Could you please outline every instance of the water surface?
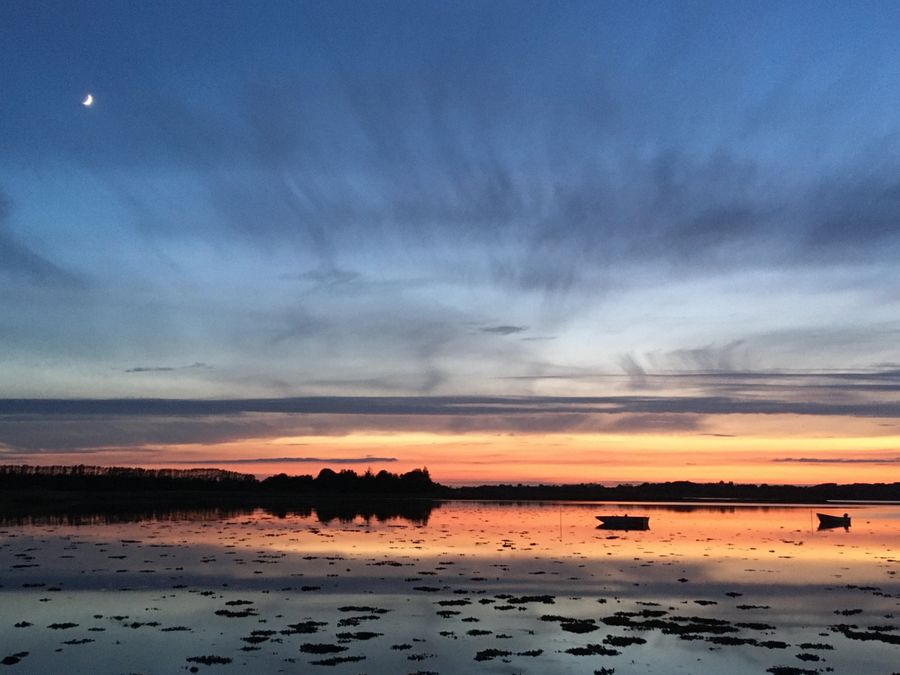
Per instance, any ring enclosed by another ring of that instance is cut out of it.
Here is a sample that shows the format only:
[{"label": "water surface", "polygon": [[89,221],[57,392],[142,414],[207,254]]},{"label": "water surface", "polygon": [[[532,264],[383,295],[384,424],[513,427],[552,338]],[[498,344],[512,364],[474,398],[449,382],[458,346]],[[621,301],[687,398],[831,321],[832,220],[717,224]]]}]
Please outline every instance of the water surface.
[{"label": "water surface", "polygon": [[[288,513],[206,511],[163,514],[137,520],[82,516],[77,519],[18,518],[0,524],[0,658],[11,672],[158,673],[189,672],[370,672],[612,673],[781,672],[894,673],[900,663],[900,506],[862,505],[829,509],[831,513],[849,512],[854,520],[850,529],[817,530],[813,508],[722,504],[529,504],[452,502],[433,507],[420,502],[400,518],[396,509],[335,507]],[[598,530],[595,514],[650,515],[648,531]]]}]

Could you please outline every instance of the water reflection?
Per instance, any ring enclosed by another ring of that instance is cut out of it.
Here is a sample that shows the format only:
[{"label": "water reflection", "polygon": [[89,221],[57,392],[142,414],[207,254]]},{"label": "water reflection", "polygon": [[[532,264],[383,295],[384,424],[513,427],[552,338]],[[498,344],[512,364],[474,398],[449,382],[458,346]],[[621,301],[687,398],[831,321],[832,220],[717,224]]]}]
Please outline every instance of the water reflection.
[{"label": "water reflection", "polygon": [[[521,672],[617,673],[729,672],[740,675],[790,667],[839,672],[892,672],[900,658],[900,608],[898,506],[852,507],[853,530],[817,530],[814,509],[767,505],[559,504],[364,502],[271,509],[155,513],[146,520],[128,521],[113,513],[99,520],[5,522],[0,528],[0,627],[15,645],[0,657],[21,655],[20,672],[177,672],[210,663],[250,672],[314,672],[319,664],[342,672]],[[651,513],[652,530],[597,531],[596,514]]]},{"label": "water reflection", "polygon": [[[380,521],[401,519],[418,524],[427,524],[432,514],[447,502],[425,499],[319,499],[314,501],[282,500],[259,504],[210,506],[161,505],[143,506],[118,502],[52,505],[36,510],[20,503],[14,508],[0,503],[0,525],[61,525],[84,526],[108,523],[125,523],[149,520],[175,521],[188,520],[218,520],[261,511],[282,518],[292,516],[315,517],[325,524],[335,521],[346,523],[358,518]],[[641,511],[677,514],[729,514],[742,516],[783,513],[787,508],[795,510],[808,507],[766,504],[660,503],[631,502],[613,504],[620,511]],[[467,503],[478,509],[492,510],[491,518],[514,509],[532,510],[537,509],[595,510],[605,504],[593,502],[566,502],[472,501]],[[844,521],[832,521],[843,527]]]},{"label": "water reflection", "polygon": [[20,508],[12,512],[0,512],[0,526],[40,526],[47,525],[76,527],[108,524],[135,523],[146,521],[194,521],[201,522],[222,520],[259,513],[270,514],[278,518],[298,517],[303,518],[316,517],[323,525],[333,522],[348,523],[360,518],[366,521],[385,522],[398,519],[421,525],[426,525],[433,510],[440,507],[440,502],[429,500],[369,500],[361,499],[347,501],[327,500],[300,503],[292,502],[287,506],[281,504],[259,508],[255,506],[196,508],[134,508],[119,504],[110,504],[103,508],[94,505],[82,509],[69,507],[66,511],[52,511],[40,513],[23,513]]},{"label": "water reflection", "polygon": [[830,514],[816,513],[819,523],[819,530],[841,527],[848,531],[851,524],[851,518],[846,512],[841,516]]},{"label": "water reflection", "polygon": [[440,503],[428,500],[378,500],[374,501],[328,502],[316,504],[315,509],[317,517],[323,524],[328,524],[335,520],[344,523],[348,523],[360,518],[369,523],[374,520],[383,523],[391,520],[400,519],[416,524],[427,525],[433,510],[440,507]]},{"label": "water reflection", "polygon": [[114,524],[139,523],[144,521],[167,522],[189,521],[194,522],[215,522],[225,519],[253,513],[255,508],[214,508],[200,509],[196,508],[186,509],[161,508],[153,509],[130,509],[110,508],[101,510],[90,508],[83,511],[38,513],[40,514],[4,513],[0,512],[0,526],[62,526],[83,527]]}]

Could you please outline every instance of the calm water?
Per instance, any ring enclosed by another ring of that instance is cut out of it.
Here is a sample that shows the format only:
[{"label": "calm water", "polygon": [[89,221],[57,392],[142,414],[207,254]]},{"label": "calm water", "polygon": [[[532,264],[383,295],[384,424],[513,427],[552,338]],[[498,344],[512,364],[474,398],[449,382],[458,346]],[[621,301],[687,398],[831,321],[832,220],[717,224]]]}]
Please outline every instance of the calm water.
[{"label": "calm water", "polygon": [[[78,524],[28,520],[0,524],[0,655],[9,673],[311,672],[368,673],[755,673],[778,672],[895,673],[900,667],[900,506],[837,507],[828,512],[851,512],[852,528],[818,531],[810,507],[714,505],[508,504],[449,503],[400,517],[349,517],[353,511],[274,515],[264,512],[178,514],[126,523],[86,518]],[[595,514],[650,515],[650,530],[625,532],[596,529]]]}]

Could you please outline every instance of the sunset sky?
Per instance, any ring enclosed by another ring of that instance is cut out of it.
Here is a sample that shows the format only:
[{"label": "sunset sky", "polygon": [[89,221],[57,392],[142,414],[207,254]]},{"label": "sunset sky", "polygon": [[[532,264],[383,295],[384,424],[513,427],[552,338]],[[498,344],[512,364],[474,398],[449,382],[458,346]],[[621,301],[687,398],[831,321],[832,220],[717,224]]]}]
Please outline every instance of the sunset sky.
[{"label": "sunset sky", "polygon": [[4,1],[0,12],[0,463],[214,466],[252,473],[316,473],[323,467],[401,471],[426,465],[438,482],[606,482],[680,479],[802,483],[900,480],[900,3],[880,2],[323,2]]}]

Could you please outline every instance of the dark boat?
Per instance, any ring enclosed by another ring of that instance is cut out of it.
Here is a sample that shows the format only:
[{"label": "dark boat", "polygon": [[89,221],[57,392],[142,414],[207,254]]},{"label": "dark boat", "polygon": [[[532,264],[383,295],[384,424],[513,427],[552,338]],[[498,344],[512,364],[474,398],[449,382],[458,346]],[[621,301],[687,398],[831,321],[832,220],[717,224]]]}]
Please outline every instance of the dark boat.
[{"label": "dark boat", "polygon": [[614,530],[649,530],[649,516],[631,516],[605,515],[595,517],[602,522],[599,528]]},{"label": "dark boat", "polygon": [[822,529],[838,527],[848,528],[851,524],[851,518],[846,513],[842,516],[837,516],[828,514],[816,513],[819,520],[819,528]]}]

